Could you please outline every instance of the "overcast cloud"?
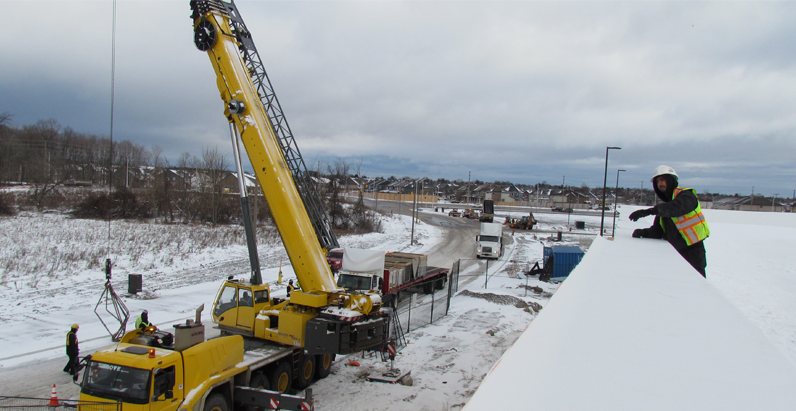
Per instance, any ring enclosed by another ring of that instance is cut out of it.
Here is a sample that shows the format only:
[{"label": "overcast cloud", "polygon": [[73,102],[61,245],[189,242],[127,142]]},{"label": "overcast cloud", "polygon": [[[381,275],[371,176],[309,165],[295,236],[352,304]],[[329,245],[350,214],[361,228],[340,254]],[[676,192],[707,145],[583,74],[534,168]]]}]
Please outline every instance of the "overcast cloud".
[{"label": "overcast cloud", "polygon": [[[614,186],[617,168],[628,170],[619,177],[622,187],[648,187],[652,170],[661,163],[674,166],[686,186],[723,193],[761,193],[791,196],[796,187],[796,4],[789,2],[510,2],[466,1],[327,2],[237,1],[239,9],[251,32],[307,165],[342,159],[361,166],[362,175],[423,177],[479,180],[602,186],[606,145],[623,147],[610,153],[608,185]],[[121,1],[117,2],[114,140],[128,139],[148,147],[158,144],[173,163],[183,151],[199,156],[203,147],[217,147],[224,153],[231,152],[223,107],[208,57],[194,47],[189,1]],[[21,125],[51,118],[82,133],[110,134],[112,0],[102,1],[0,1],[5,18],[0,30],[0,112],[12,114],[14,124]]]}]

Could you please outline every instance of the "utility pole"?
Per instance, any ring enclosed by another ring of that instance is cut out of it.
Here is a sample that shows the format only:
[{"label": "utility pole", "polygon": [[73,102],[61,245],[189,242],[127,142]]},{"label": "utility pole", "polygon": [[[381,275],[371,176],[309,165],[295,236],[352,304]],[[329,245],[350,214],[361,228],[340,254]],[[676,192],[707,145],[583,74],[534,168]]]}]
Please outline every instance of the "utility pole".
[{"label": "utility pole", "polygon": [[418,215],[417,206],[417,198],[418,184],[418,180],[414,180],[414,190],[413,209],[411,215],[412,219],[411,234],[411,239],[410,244],[414,246],[414,229],[416,216]]},{"label": "utility pole", "polygon": [[471,171],[468,171],[468,175],[467,194],[467,202],[469,205],[470,201],[470,187]]}]

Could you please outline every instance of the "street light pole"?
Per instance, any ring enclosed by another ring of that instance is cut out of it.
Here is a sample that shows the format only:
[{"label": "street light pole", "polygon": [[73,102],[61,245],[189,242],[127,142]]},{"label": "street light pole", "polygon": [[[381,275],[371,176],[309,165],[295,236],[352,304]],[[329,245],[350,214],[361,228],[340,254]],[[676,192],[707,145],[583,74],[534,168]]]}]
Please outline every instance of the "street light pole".
[{"label": "street light pole", "polygon": [[618,194],[618,190],[619,172],[623,172],[627,171],[623,169],[618,169],[617,172],[615,195],[614,209],[613,218],[612,235],[612,239],[614,238],[616,217],[617,212]]},{"label": "street light pole", "polygon": [[603,236],[604,224],[605,204],[607,177],[608,153],[610,149],[614,149],[618,150],[622,149],[619,147],[606,147],[605,165],[604,184],[603,191],[602,208],[600,232],[600,236]]}]

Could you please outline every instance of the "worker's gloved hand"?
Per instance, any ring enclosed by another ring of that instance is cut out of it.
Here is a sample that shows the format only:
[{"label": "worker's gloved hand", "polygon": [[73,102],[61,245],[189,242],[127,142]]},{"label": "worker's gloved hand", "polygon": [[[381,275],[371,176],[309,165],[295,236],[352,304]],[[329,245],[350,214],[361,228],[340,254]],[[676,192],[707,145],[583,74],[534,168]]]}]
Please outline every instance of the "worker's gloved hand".
[{"label": "worker's gloved hand", "polygon": [[632,236],[634,238],[642,238],[643,229],[637,229],[633,231]]},{"label": "worker's gloved hand", "polygon": [[632,221],[637,221],[642,218],[651,215],[657,214],[657,211],[655,207],[654,207],[646,209],[638,210],[630,214],[629,219]]}]

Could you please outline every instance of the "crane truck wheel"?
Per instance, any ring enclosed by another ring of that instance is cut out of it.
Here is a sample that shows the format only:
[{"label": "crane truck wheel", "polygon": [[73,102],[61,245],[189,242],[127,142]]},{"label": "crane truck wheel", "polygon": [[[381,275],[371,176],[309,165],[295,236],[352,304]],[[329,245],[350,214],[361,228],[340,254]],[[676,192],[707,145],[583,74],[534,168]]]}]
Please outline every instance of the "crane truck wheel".
[{"label": "crane truck wheel", "polygon": [[270,389],[270,383],[267,377],[262,373],[256,373],[253,377],[250,383],[250,387],[268,390]]},{"label": "crane truck wheel", "polygon": [[301,357],[300,364],[296,381],[297,388],[302,389],[306,388],[310,385],[313,379],[315,372],[315,368],[316,364],[314,355],[302,355]]},{"label": "crane truck wheel", "polygon": [[292,380],[292,368],[290,363],[286,361],[282,361],[275,367],[271,371],[269,377],[272,391],[277,391],[284,394],[290,387]]},{"label": "crane truck wheel", "polygon": [[335,354],[330,354],[321,354],[316,356],[316,378],[321,379],[327,377],[330,373],[332,364],[335,358]]},{"label": "crane truck wheel", "polygon": [[213,394],[205,401],[204,411],[230,411],[226,400],[224,396],[220,394]]}]

